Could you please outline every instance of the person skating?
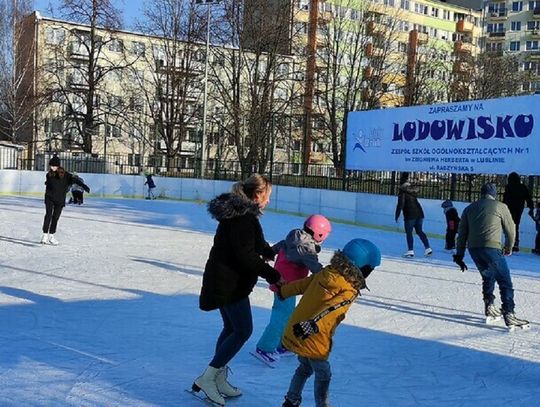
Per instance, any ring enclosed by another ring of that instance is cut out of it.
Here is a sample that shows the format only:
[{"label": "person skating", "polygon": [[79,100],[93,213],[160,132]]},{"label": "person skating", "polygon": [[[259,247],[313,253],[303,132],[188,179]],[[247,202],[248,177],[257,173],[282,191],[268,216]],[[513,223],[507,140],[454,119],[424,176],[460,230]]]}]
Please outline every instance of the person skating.
[{"label": "person skating", "polygon": [[[71,186],[71,192],[72,196],[69,200],[68,204],[73,204],[82,205],[84,201],[84,188],[83,188],[78,184],[74,182]],[[80,182],[84,183],[84,181],[81,177],[77,176],[79,175],[75,172],[72,173],[74,179],[78,178]]]},{"label": "person skating", "polygon": [[[453,257],[454,261],[463,271],[468,270],[464,260],[465,249],[468,248],[469,253],[479,271],[483,281],[482,288],[486,322],[490,323],[501,318],[501,312],[495,305],[494,289],[496,282],[499,287],[502,305],[502,312],[506,326],[510,329],[517,327],[528,327],[528,321],[517,318],[514,312],[514,292],[509,268],[505,256],[511,256],[515,237],[515,226],[508,207],[504,204],[496,200],[497,193],[495,184],[487,183],[481,187],[481,199],[467,206],[463,212],[458,231],[456,253]],[[501,236],[504,232],[505,239],[504,245],[502,245]]]},{"label": "person skating", "polygon": [[[309,272],[316,273],[320,271],[322,267],[318,260],[318,254],[320,250],[320,246],[326,239],[331,232],[331,225],[327,218],[321,215],[312,215],[306,219],[302,229],[294,229],[289,232],[285,240],[280,241],[272,247],[277,256],[274,267],[280,274],[283,280],[287,283],[301,279],[307,276]],[[287,322],[296,305],[295,297],[291,297],[285,300],[280,300],[276,293],[276,286],[270,286],[274,293],[274,300],[271,313],[270,320],[257,344],[254,355],[269,366],[273,367],[281,357],[289,353],[286,348],[281,346],[281,338]]]},{"label": "person skating", "polygon": [[521,183],[519,173],[513,172],[508,175],[508,181],[503,196],[503,203],[507,205],[509,209],[515,224],[515,242],[512,248],[512,252],[519,252],[519,246],[520,242],[519,229],[521,219],[524,208],[526,204],[529,209],[529,215],[532,215],[534,206],[530,192],[527,186]]},{"label": "person skating", "polygon": [[429,241],[423,229],[424,212],[417,198],[418,191],[412,186],[408,180],[408,173],[404,173],[401,178],[397,204],[395,214],[395,221],[398,222],[401,212],[403,212],[404,224],[408,250],[403,255],[403,257],[410,258],[414,257],[414,246],[413,231],[414,229],[424,245],[424,255],[427,257],[431,256],[433,252],[430,246]]},{"label": "person skating", "polygon": [[460,220],[458,213],[451,200],[445,200],[441,205],[444,211],[447,226],[446,230],[445,243],[445,250],[451,251],[455,251],[455,241]]},{"label": "person skating", "polygon": [[197,392],[202,390],[210,401],[222,407],[225,403],[224,397],[234,397],[242,395],[241,390],[227,382],[228,365],[252,334],[253,324],[249,296],[259,277],[264,277],[269,284],[280,283],[280,274],[264,260],[274,260],[275,254],[270,246],[265,240],[262,228],[258,220],[268,202],[272,191],[271,183],[267,177],[255,173],[245,181],[234,184],[231,192],[220,195],[208,203],[209,214],[219,222],[204,273],[202,287],[199,299],[199,305],[202,310],[209,311],[219,309],[223,322],[223,329],[217,340],[214,356],[203,374],[196,378],[192,386],[192,391]]},{"label": "person skating", "polygon": [[363,239],[353,239],[344,246],[343,250],[335,252],[329,265],[317,273],[303,279],[282,286],[279,290],[280,297],[284,298],[304,294],[288,322],[282,341],[285,347],[298,355],[299,365],[292,378],[282,407],[295,407],[301,404],[303,387],[311,375],[315,374],[314,394],[316,407],[329,407],[329,387],[331,379],[331,368],[328,360],[332,347],[332,338],[338,325],[343,321],[350,306],[360,294],[360,290],[366,288],[366,279],[375,268],[381,264],[381,251],[370,241]]},{"label": "person skating", "polygon": [[144,185],[147,185],[147,195],[146,199],[156,199],[155,195],[154,195],[153,191],[156,187],[155,183],[152,177],[152,173],[146,172],[144,174],[146,178]]},{"label": "person skating", "polygon": [[81,186],[86,192],[90,192],[89,187],[77,178],[60,166],[60,160],[56,155],[49,160],[50,169],[46,175],[46,180],[45,203],[46,211],[42,228],[43,234],[41,241],[42,244],[59,245],[54,235],[57,229],[57,224],[66,201],[66,196],[70,185],[75,183]]},{"label": "person skating", "polygon": [[533,254],[540,255],[540,200],[536,205],[536,209],[534,213],[531,216],[534,222],[535,222],[536,230],[535,247],[532,251]]}]

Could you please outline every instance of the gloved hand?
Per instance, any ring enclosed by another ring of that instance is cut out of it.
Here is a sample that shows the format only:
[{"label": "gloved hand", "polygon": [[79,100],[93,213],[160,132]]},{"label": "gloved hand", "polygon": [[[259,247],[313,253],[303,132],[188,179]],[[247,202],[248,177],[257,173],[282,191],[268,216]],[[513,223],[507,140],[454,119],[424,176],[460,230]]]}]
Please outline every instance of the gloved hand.
[{"label": "gloved hand", "polygon": [[317,245],[316,243],[315,248],[316,253],[320,253],[321,249],[320,245]]},{"label": "gloved hand", "polygon": [[90,193],[90,188],[87,186],[85,186],[84,190],[88,193]]},{"label": "gloved hand", "polygon": [[507,247],[504,247],[503,250],[503,255],[506,256],[511,256],[512,254],[512,249]]},{"label": "gloved hand", "polygon": [[264,247],[262,255],[265,261],[274,261],[276,253],[274,252],[270,246],[265,246],[267,247]]},{"label": "gloved hand", "polygon": [[307,321],[302,321],[294,325],[293,326],[293,332],[295,336],[304,340],[313,334],[319,332],[318,326],[314,320],[309,320]]},{"label": "gloved hand", "polygon": [[460,268],[462,272],[469,269],[468,268],[466,264],[465,264],[463,260],[464,256],[455,254],[454,256],[453,254],[453,260]]}]

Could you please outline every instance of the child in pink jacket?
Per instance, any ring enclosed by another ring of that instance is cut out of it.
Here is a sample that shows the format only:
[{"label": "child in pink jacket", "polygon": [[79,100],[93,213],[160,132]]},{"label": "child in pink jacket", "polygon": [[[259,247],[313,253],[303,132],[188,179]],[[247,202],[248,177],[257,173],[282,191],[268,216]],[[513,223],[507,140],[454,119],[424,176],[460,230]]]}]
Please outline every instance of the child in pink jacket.
[{"label": "child in pink jacket", "polygon": [[[309,271],[316,273],[320,271],[322,267],[318,260],[318,255],[321,245],[331,232],[331,224],[323,215],[311,215],[304,223],[303,229],[294,229],[290,231],[285,239],[273,246],[273,250],[278,254],[274,267],[280,274],[283,280],[287,283],[307,277]],[[254,356],[273,368],[280,356],[286,354],[287,350],[281,347],[281,338],[288,320],[296,305],[295,296],[283,301],[277,295],[275,286],[269,287],[274,293],[274,300],[270,320],[257,344]]]}]

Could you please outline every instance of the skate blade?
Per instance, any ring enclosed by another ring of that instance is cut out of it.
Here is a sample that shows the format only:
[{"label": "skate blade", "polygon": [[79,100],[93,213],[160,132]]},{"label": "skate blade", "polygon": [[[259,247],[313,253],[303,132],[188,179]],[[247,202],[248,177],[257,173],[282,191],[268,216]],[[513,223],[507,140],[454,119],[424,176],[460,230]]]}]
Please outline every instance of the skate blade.
[{"label": "skate blade", "polygon": [[225,405],[213,401],[209,398],[208,398],[204,392],[205,391],[199,390],[201,391],[197,392],[192,389],[185,389],[185,393],[186,392],[190,394],[194,397],[202,402],[210,406],[213,406],[224,407]]},{"label": "skate blade", "polygon": [[497,322],[502,320],[502,318],[501,316],[495,317],[491,316],[487,316],[485,320],[485,323],[489,325],[494,324]]},{"label": "skate blade", "polygon": [[530,324],[526,324],[524,325],[515,325],[508,327],[507,327],[509,332],[513,332],[518,329],[523,330],[529,330],[530,328]]},{"label": "skate blade", "polygon": [[262,356],[255,352],[250,352],[250,354],[258,360],[265,364],[267,366],[271,368],[276,368],[277,366],[277,360],[276,360],[273,362],[263,358]]}]

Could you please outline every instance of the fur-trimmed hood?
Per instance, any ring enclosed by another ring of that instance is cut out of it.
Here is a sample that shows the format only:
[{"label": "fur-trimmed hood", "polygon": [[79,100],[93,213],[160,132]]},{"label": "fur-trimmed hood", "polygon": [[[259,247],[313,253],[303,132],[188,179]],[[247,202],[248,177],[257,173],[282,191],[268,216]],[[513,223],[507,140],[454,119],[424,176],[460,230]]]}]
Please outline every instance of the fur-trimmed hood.
[{"label": "fur-trimmed hood", "polygon": [[350,262],[348,258],[344,255],[342,251],[336,250],[330,262],[330,266],[335,270],[341,275],[357,290],[359,295],[361,289],[367,288],[366,281],[361,272],[360,269]]},{"label": "fur-trimmed hood", "polygon": [[218,196],[209,202],[207,208],[208,211],[213,218],[219,221],[242,216],[247,214],[251,214],[257,217],[261,215],[261,211],[257,203],[237,195],[230,193],[225,193]]}]

